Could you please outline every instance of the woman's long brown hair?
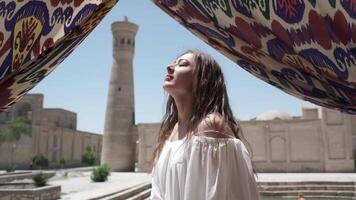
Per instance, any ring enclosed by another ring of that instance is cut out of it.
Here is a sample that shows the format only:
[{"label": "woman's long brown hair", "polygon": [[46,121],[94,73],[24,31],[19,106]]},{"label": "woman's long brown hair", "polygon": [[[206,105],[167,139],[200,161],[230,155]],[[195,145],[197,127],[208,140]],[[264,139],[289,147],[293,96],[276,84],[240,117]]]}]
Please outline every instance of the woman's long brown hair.
[{"label": "woman's long brown hair", "polygon": [[[193,108],[192,114],[189,121],[188,130],[192,130],[200,122],[207,117],[208,114],[214,113],[220,115],[231,129],[236,138],[240,139],[243,143],[248,144],[242,133],[242,131],[239,125],[233,115],[229,102],[224,77],[220,66],[213,57],[206,53],[196,50],[187,50],[182,55],[189,53],[194,54],[195,63],[195,67],[194,71],[195,75],[195,86]],[[175,125],[178,121],[178,111],[173,97],[169,94],[166,106],[166,111],[163,117],[159,132],[159,135],[156,146],[154,150],[150,165],[152,170],[155,164],[155,163],[159,156],[165,142],[170,135]],[[187,138],[191,138],[191,131],[189,131]],[[248,151],[252,151],[250,147]]]}]

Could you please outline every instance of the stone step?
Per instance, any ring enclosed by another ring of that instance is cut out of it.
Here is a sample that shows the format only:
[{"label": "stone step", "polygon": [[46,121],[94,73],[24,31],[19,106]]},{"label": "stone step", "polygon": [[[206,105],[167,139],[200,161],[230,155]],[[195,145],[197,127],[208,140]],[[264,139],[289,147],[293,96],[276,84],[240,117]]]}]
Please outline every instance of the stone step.
[{"label": "stone step", "polygon": [[[309,195],[303,197],[308,200],[312,199],[317,200],[355,200],[356,198],[354,197],[347,197],[337,196],[339,197],[331,196],[324,196],[326,195],[318,196],[307,196]],[[278,197],[278,200],[296,200],[297,198],[297,196],[285,196],[281,197]],[[276,200],[276,197],[264,197],[260,200]]]},{"label": "stone step", "polygon": [[312,190],[314,191],[306,190],[301,190],[297,191],[260,191],[260,195],[263,196],[298,196],[299,193],[301,193],[305,196],[329,196],[340,197],[338,196],[347,197],[355,197],[355,192],[353,191],[337,191],[319,190]]},{"label": "stone step", "polygon": [[265,185],[269,186],[278,185],[351,185],[356,186],[356,182],[352,181],[281,181],[283,182],[272,181],[266,182],[268,181],[264,181],[262,182],[258,182],[257,184],[261,186],[265,186]]},{"label": "stone step", "polygon": [[23,171],[19,172],[14,172],[0,173],[0,177],[4,176],[15,175],[27,174],[31,174],[33,172],[29,171]]},{"label": "stone step", "polygon": [[291,191],[298,190],[329,190],[340,191],[338,190],[345,191],[356,191],[356,190],[355,186],[351,185],[277,185],[275,186],[258,186],[259,191],[279,191],[277,190],[283,191],[287,190]]},{"label": "stone step", "polygon": [[[150,182],[146,182],[130,188],[125,190],[121,192],[115,193],[100,199],[105,200],[125,200],[132,197],[151,188],[151,184]],[[142,199],[144,199],[143,197]]]},{"label": "stone step", "polygon": [[[286,199],[290,198],[295,199],[299,193],[303,193],[305,198],[321,200],[322,199],[331,199],[335,200],[335,198],[340,199],[356,199],[356,196],[354,182],[285,182],[276,184],[276,182],[264,182],[264,184],[259,184],[260,195],[264,197],[264,200],[275,197]],[[151,189],[151,183],[147,182],[133,187],[121,192],[113,194],[102,199],[105,200],[119,200],[123,199],[132,200],[148,200],[150,195]],[[340,185],[340,183],[348,183],[344,185]],[[316,185],[315,183],[321,183],[320,185]],[[290,183],[298,183],[295,185]],[[271,185],[268,183],[272,183]],[[283,184],[288,183],[285,185]]]},{"label": "stone step", "polygon": [[[310,195],[306,192],[302,194],[304,194],[304,198],[308,199],[325,200],[331,199],[329,200],[335,200],[336,198],[339,200],[356,200],[356,195],[354,196],[347,196],[323,195],[314,195],[316,194]],[[298,194],[297,192],[295,195],[282,196],[278,196],[278,198],[282,198],[288,200],[286,199],[291,199],[295,200]],[[265,200],[276,200],[275,197],[277,196],[273,195],[269,196],[264,196],[264,195],[260,193],[264,198],[262,199]],[[148,196],[143,200],[150,200],[150,198],[149,197],[151,189],[147,190]],[[140,200],[143,198],[133,199],[135,198],[130,198],[127,200]],[[143,193],[147,191],[142,192]]]},{"label": "stone step", "polygon": [[[307,199],[324,200],[336,200],[337,197],[337,200],[356,200],[356,197],[335,196],[319,195],[304,195],[304,198]],[[294,200],[298,197],[296,196],[281,196],[277,199]],[[265,196],[260,200],[276,200],[275,198],[277,197],[273,196]],[[144,198],[144,200],[150,200],[149,195],[147,196],[149,197]],[[129,198],[128,200],[141,200],[141,198],[137,199],[133,199]]]},{"label": "stone step", "polygon": [[136,195],[129,198],[126,200],[144,200],[150,197],[151,189],[146,189],[148,190],[145,190],[137,194]]}]

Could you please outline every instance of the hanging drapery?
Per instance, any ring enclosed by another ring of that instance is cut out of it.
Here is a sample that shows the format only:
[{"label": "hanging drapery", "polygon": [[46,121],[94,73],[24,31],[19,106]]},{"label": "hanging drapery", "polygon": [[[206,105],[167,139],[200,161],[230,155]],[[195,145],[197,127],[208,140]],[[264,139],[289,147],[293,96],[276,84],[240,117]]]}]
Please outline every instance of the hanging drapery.
[{"label": "hanging drapery", "polygon": [[152,0],[155,4],[194,34],[235,62],[241,67],[257,77],[289,94],[322,106],[339,110],[349,113],[356,114],[356,32],[356,0],[325,0],[321,1],[311,0],[208,0]]},{"label": "hanging drapery", "polygon": [[119,0],[81,0],[63,1],[59,0],[37,1],[0,1],[0,111],[6,110],[58,66],[86,37],[98,24],[117,2]]}]

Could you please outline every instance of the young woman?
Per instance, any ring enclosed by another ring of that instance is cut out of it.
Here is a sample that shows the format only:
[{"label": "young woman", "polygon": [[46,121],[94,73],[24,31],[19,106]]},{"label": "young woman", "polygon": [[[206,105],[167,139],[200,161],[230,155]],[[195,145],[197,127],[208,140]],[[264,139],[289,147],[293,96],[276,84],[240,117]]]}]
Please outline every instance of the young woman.
[{"label": "young woman", "polygon": [[183,54],[173,63],[167,66],[167,73],[163,87],[169,95],[167,102],[166,111],[161,126],[157,144],[154,154],[153,162],[151,200],[258,200],[259,196],[250,155],[242,141],[243,137],[229,105],[224,78],[219,64],[208,54],[194,50],[189,50]]}]

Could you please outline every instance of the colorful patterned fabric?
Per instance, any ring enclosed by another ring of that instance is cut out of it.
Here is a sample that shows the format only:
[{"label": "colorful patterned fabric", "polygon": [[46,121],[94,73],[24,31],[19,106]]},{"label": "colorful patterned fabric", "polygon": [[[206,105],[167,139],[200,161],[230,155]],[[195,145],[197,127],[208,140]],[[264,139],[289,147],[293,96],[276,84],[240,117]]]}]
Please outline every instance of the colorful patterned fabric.
[{"label": "colorful patterned fabric", "polygon": [[58,66],[85,38],[98,24],[117,2],[119,0],[69,0],[65,1],[59,0],[27,1],[22,1],[0,0],[0,111],[6,110]]},{"label": "colorful patterned fabric", "polygon": [[160,0],[152,0],[155,4],[197,36],[235,62],[241,67],[262,80],[292,95],[319,105],[349,113],[356,114],[356,91],[355,87],[356,79],[356,0],[350,0],[270,0]]}]

